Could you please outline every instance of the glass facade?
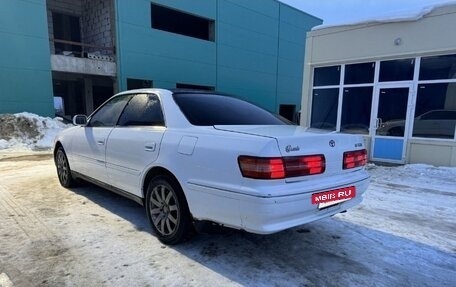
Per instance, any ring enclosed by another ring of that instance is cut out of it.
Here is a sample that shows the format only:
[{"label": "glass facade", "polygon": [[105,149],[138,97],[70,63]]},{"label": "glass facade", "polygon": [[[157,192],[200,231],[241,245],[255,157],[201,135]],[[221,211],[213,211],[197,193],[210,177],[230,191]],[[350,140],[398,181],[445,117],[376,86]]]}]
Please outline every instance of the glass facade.
[{"label": "glass facade", "polygon": [[[455,141],[456,119],[456,54],[390,60],[318,67],[314,69],[312,94],[311,127],[337,131],[347,133],[404,138],[405,137],[447,140]],[[414,96],[409,100],[409,94]]]}]

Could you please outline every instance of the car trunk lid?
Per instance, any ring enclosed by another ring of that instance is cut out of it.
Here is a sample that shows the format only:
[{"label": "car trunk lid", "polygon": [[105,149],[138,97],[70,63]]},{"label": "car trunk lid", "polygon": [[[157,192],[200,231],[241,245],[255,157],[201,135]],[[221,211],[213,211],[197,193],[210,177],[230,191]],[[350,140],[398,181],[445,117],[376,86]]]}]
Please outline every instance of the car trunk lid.
[{"label": "car trunk lid", "polygon": [[343,134],[316,129],[305,128],[300,126],[286,125],[280,126],[214,126],[215,129],[231,132],[274,138],[277,142],[278,147],[281,156],[288,157],[324,154],[326,161],[326,169],[324,174],[300,177],[296,178],[287,178],[287,181],[298,181],[313,177],[324,177],[329,176],[343,172],[350,172],[354,169],[347,170],[343,170],[343,156],[344,152],[365,149],[362,137],[354,135]]}]

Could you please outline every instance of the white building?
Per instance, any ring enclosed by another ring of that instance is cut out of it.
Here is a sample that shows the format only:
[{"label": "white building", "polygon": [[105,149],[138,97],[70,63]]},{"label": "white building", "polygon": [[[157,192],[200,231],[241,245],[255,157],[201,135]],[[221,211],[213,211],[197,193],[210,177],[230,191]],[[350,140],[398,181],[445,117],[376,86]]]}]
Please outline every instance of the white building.
[{"label": "white building", "polygon": [[382,162],[399,163],[424,163],[447,166],[456,166],[456,142],[455,138],[456,112],[456,3],[443,6],[430,8],[416,15],[392,19],[387,19],[347,25],[328,27],[321,27],[308,33],[307,38],[304,77],[301,125],[337,131],[364,135],[368,147],[371,160]]}]

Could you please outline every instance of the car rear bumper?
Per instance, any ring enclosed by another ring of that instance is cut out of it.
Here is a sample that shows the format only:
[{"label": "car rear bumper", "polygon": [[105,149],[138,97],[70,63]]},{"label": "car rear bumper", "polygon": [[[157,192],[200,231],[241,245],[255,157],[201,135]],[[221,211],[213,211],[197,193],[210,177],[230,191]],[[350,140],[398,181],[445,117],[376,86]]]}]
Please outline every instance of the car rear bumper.
[{"label": "car rear bumper", "polygon": [[[356,176],[348,177],[343,180],[336,180],[329,189],[327,184],[319,186],[306,183],[288,184],[281,187],[289,189],[288,195],[274,197],[268,196],[254,196],[245,194],[241,192],[236,192],[194,184],[187,185],[191,190],[187,196],[192,214],[196,219],[209,220],[235,228],[258,234],[270,234],[334,215],[351,208],[362,202],[363,195],[369,185],[369,177],[366,172]],[[349,186],[356,186],[356,197],[344,202],[320,210],[317,204],[312,204],[311,200],[312,194]]]}]

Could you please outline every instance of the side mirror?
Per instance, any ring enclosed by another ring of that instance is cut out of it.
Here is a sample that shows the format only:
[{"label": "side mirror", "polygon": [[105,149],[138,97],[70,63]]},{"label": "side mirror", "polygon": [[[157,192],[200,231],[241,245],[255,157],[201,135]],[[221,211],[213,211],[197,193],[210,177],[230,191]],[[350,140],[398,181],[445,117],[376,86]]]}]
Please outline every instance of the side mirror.
[{"label": "side mirror", "polygon": [[76,126],[85,126],[87,123],[87,116],[85,115],[75,115],[73,118],[73,124]]}]

